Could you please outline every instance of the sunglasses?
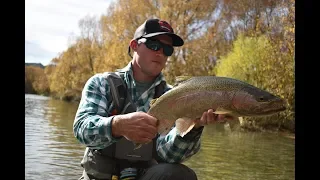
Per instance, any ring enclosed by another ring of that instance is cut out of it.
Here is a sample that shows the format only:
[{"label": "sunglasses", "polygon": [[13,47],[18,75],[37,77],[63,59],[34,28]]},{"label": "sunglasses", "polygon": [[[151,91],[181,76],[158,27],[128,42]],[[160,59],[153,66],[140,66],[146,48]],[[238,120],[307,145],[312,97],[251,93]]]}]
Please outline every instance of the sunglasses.
[{"label": "sunglasses", "polygon": [[173,54],[174,48],[171,46],[163,43],[158,40],[154,39],[150,39],[144,38],[140,40],[137,42],[141,42],[144,43],[147,48],[151,50],[156,51],[161,50],[159,49],[163,48],[163,51],[164,55],[169,56],[171,56]]}]

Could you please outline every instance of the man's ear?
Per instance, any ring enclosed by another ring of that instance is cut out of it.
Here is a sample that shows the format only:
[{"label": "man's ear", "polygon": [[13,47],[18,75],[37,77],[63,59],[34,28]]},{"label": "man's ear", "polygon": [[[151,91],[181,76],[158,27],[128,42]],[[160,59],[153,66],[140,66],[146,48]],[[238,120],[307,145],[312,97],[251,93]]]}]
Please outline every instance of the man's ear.
[{"label": "man's ear", "polygon": [[133,51],[137,51],[136,50],[138,46],[138,44],[137,40],[134,40],[134,39],[130,41],[130,47]]}]

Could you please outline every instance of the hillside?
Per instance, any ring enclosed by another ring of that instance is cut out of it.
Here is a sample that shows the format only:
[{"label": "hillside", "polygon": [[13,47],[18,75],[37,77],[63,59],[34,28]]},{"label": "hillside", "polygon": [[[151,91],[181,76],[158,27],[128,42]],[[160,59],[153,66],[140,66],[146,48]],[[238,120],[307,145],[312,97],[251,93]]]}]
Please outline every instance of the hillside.
[{"label": "hillside", "polygon": [[25,66],[32,66],[39,67],[43,69],[46,67],[44,66],[40,63],[25,63]]}]

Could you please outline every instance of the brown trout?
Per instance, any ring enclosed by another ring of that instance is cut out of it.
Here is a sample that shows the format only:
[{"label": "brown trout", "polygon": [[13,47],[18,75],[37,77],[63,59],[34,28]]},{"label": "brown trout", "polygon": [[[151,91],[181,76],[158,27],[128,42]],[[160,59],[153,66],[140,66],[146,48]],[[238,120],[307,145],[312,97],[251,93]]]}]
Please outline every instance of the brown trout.
[{"label": "brown trout", "polygon": [[169,91],[158,98],[151,101],[148,113],[149,114],[158,119],[158,133],[164,135],[168,133],[174,125],[175,125],[180,136],[184,136],[186,134],[193,128],[194,124],[193,120],[201,117],[203,113],[209,109],[215,110],[214,114],[224,114],[239,118],[249,116],[264,116],[269,115],[283,111],[286,109],[286,102],[281,98],[259,88],[245,82],[235,79],[227,77],[207,76],[197,76],[195,77],[178,77],[177,80],[179,84],[175,86]]}]

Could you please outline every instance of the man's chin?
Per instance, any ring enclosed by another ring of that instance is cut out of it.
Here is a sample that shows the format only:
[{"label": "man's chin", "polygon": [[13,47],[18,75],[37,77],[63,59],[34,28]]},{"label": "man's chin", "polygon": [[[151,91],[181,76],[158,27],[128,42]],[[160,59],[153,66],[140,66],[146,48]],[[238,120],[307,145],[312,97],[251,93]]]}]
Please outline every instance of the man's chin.
[{"label": "man's chin", "polygon": [[150,68],[151,72],[160,73],[161,72],[163,68],[162,64],[158,63],[153,63],[151,67],[153,68]]},{"label": "man's chin", "polygon": [[161,70],[158,70],[161,68],[153,68],[155,69],[151,69],[148,71],[147,72],[148,75],[154,77],[158,76],[160,74]]}]

